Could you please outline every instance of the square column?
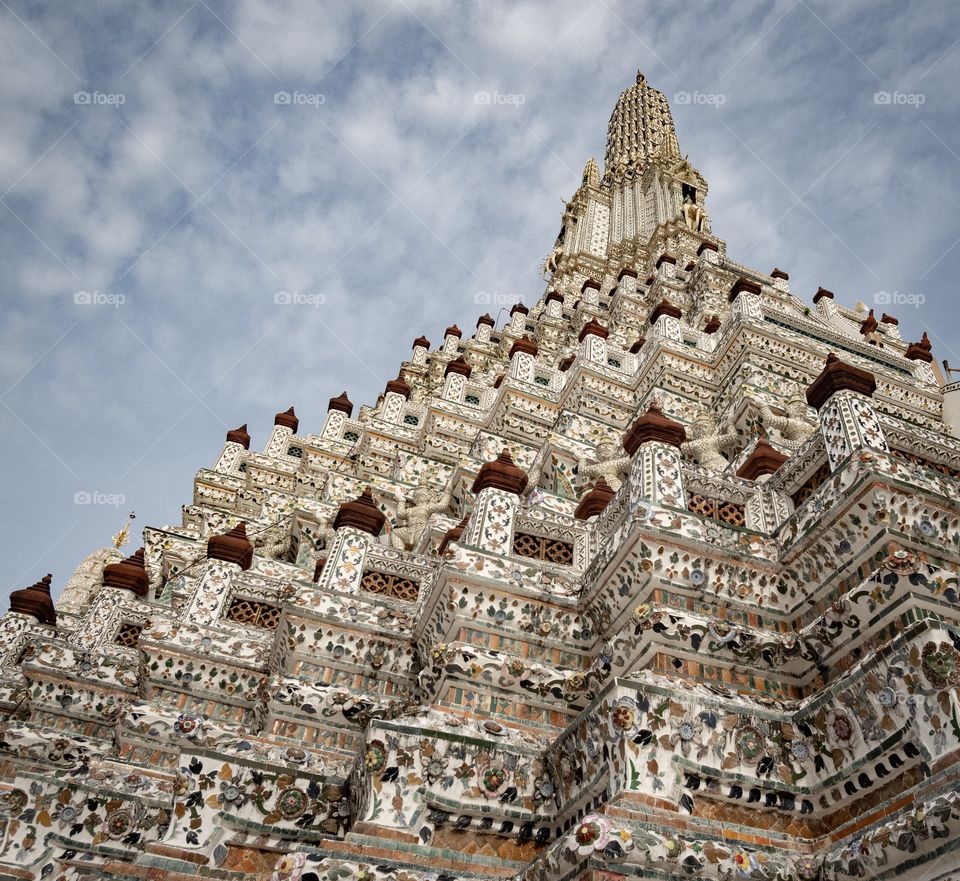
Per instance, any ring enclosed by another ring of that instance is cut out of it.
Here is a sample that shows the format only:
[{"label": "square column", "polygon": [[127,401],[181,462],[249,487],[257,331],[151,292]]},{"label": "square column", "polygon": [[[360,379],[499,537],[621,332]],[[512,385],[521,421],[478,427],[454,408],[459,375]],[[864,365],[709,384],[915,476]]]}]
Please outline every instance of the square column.
[{"label": "square column", "polygon": [[733,313],[749,319],[762,319],[762,311],[760,297],[762,290],[760,284],[741,278],[736,281],[731,288],[728,296]]},{"label": "square column", "polygon": [[686,439],[685,427],[664,415],[657,401],[652,401],[644,414],[635,421],[625,435],[623,443],[625,449],[632,458],[630,470],[630,507],[645,502],[685,510],[687,503],[682,477],[680,448]]},{"label": "square column", "polygon": [[341,395],[330,399],[327,414],[320,435],[325,439],[340,440],[345,423],[352,417],[353,406],[344,390]]},{"label": "square column", "polygon": [[525,335],[513,344],[510,351],[510,369],[509,374],[511,378],[530,383],[534,382],[535,370],[535,361],[539,350],[535,342]]},{"label": "square column", "polygon": [[182,621],[198,626],[214,626],[221,617],[230,593],[231,584],[240,573],[251,567],[253,560],[253,547],[247,538],[245,524],[241,522],[226,534],[211,537],[208,541],[207,555],[193,594],[182,615]]},{"label": "square column", "polygon": [[286,411],[275,415],[275,423],[269,439],[263,451],[265,455],[273,457],[285,457],[290,444],[290,440],[299,428],[299,421],[292,406]]},{"label": "square column", "polygon": [[831,352],[822,372],[806,391],[807,402],[820,412],[820,425],[832,471],[838,470],[857,450],[866,449],[888,452],[889,448],[877,414],[870,399],[876,387],[876,381],[871,373],[844,362]]},{"label": "square column", "polygon": [[508,450],[504,449],[497,459],[482,466],[473,486],[473,491],[477,496],[474,508],[465,530],[462,542],[488,552],[503,555],[512,554],[514,531],[514,523],[522,492],[526,488],[528,480],[526,473],[514,464]]},{"label": "square column", "polygon": [[217,472],[234,474],[239,472],[239,467],[243,460],[244,454],[249,448],[251,438],[247,430],[246,423],[240,427],[227,432],[225,445],[214,466],[213,470]]}]

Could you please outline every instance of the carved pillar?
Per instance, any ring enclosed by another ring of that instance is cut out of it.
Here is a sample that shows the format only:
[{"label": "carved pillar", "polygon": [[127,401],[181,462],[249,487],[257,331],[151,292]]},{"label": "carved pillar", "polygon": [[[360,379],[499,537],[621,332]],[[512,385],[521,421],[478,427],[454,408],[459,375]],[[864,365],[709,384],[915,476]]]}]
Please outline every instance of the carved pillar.
[{"label": "carved pillar", "polygon": [[526,321],[529,311],[527,307],[521,303],[517,303],[511,308],[510,313],[511,318],[509,326],[510,333],[523,334],[526,328]]},{"label": "carved pillar", "polygon": [[0,619],[0,665],[6,667],[14,665],[26,641],[28,634],[35,628],[37,621],[30,615],[10,611]]},{"label": "carved pillar", "polygon": [[478,343],[489,343],[492,330],[495,326],[495,320],[488,314],[484,314],[477,321],[475,339]]},{"label": "carved pillar", "polygon": [[587,279],[583,284],[581,288],[581,298],[584,303],[595,306],[599,305],[600,283],[593,279]]},{"label": "carved pillar", "polygon": [[[762,532],[770,532],[788,517],[791,509],[785,494],[762,486],[751,496],[746,505],[746,520],[748,528]],[[770,478],[786,461],[788,457],[776,449],[763,437],[759,437],[750,453],[736,472],[737,476],[763,484],[767,484]]]},{"label": "carved pillar", "polygon": [[523,336],[513,344],[510,350],[510,377],[526,382],[533,382],[535,374],[535,360],[539,350],[536,343],[527,336]]},{"label": "carved pillar", "polygon": [[580,500],[574,514],[576,519],[585,521],[600,515],[616,494],[601,476],[589,491],[584,494]]},{"label": "carved pillar", "polygon": [[650,315],[649,320],[652,327],[652,333],[654,337],[682,343],[682,331],[680,321],[682,314],[681,309],[663,299],[653,310]]},{"label": "carved pillar", "polygon": [[388,382],[385,388],[385,393],[380,412],[380,418],[390,423],[399,424],[402,420],[404,407],[411,394],[410,387],[399,373],[397,378]]},{"label": "carved pillar", "polygon": [[697,257],[703,263],[715,265],[719,262],[719,249],[717,245],[712,242],[706,241],[699,246],[697,253]]},{"label": "carved pillar", "polygon": [[471,376],[472,369],[461,355],[446,365],[443,395],[444,399],[456,403],[462,403],[467,379]]},{"label": "carved pillar", "polygon": [[341,438],[345,422],[352,416],[353,405],[348,398],[345,390],[338,396],[330,399],[328,405],[328,412],[321,431],[321,436],[326,439],[336,440]]},{"label": "carved pillar", "polygon": [[430,342],[426,337],[422,336],[414,340],[411,360],[414,365],[425,366],[430,346]]},{"label": "carved pillar", "polygon": [[547,317],[558,319],[562,319],[563,295],[557,291],[553,290],[547,293],[545,297],[546,311]]},{"label": "carved pillar", "polygon": [[275,414],[274,428],[264,449],[264,454],[273,457],[285,457],[290,444],[290,438],[297,432],[299,421],[292,406],[287,411]]},{"label": "carved pillar", "polygon": [[660,255],[656,263],[656,274],[659,279],[663,280],[676,278],[676,257],[667,253]]},{"label": "carved pillar", "polygon": [[595,320],[591,320],[584,325],[580,332],[579,337],[580,346],[579,357],[596,365],[607,366],[607,339],[609,335],[609,331]]},{"label": "carved pillar", "polygon": [[652,401],[644,414],[636,420],[627,432],[623,441],[624,448],[632,458],[630,470],[630,505],[634,506],[644,502],[680,509],[686,509],[686,499],[682,479],[680,446],[686,441],[685,427],[664,415],[657,401]]},{"label": "carved pillar", "polygon": [[149,588],[149,581],[144,562],[144,548],[140,549],[122,561],[105,566],[103,570],[103,585],[82,622],[71,636],[71,641],[87,650],[98,648],[106,641],[113,638],[119,618],[127,605],[141,606],[140,600],[146,598]]},{"label": "carved pillar", "polygon": [[828,319],[837,312],[837,307],[833,302],[834,298],[834,294],[830,291],[819,286],[812,299],[818,314],[822,317]]},{"label": "carved pillar", "polygon": [[772,284],[775,289],[783,293],[789,293],[789,275],[784,271],[778,268],[774,268],[771,273]]},{"label": "carved pillar", "polygon": [[747,528],[758,532],[771,533],[791,515],[793,509],[792,504],[784,492],[772,490],[768,486],[758,487],[756,493],[746,502],[745,511]]},{"label": "carved pillar", "polygon": [[56,627],[56,613],[50,590],[52,576],[48,574],[34,585],[10,593],[10,610],[0,621],[0,665],[6,666],[14,664],[30,632],[38,630],[38,625],[51,628]]},{"label": "carved pillar", "polygon": [[211,537],[207,545],[207,558],[204,563],[193,595],[183,614],[183,621],[199,626],[211,626],[221,618],[230,593],[231,584],[240,572],[249,569],[253,561],[254,548],[247,538],[245,524],[241,522],[227,533]]},{"label": "carved pillar", "polygon": [[616,291],[617,295],[623,294],[627,296],[635,297],[637,290],[637,275],[636,271],[630,268],[624,268],[619,272],[617,287]]},{"label": "carved pillar", "polygon": [[759,319],[763,317],[760,302],[761,286],[754,282],[741,278],[734,283],[728,295],[734,314],[741,315],[745,318]]},{"label": "carved pillar", "polygon": [[[937,381],[931,366],[933,360],[932,351],[932,346],[926,331],[924,331],[919,342],[911,343],[903,356],[915,363],[914,375],[919,381],[935,385]],[[896,321],[885,314],[884,321]],[[892,323],[890,327],[896,327]]]},{"label": "carved pillar", "polygon": [[831,352],[822,372],[806,391],[807,402],[820,412],[820,426],[832,470],[837,471],[855,451],[866,448],[885,452],[889,449],[878,417],[870,400],[877,383],[871,373],[844,362]]},{"label": "carved pillar", "polygon": [[250,439],[246,424],[227,432],[225,445],[214,466],[214,470],[221,473],[238,473],[239,467],[242,462],[244,452],[249,449]]},{"label": "carved pillar", "polygon": [[459,343],[462,336],[461,331],[455,324],[445,330],[443,347],[442,348],[442,353],[448,355],[456,355],[458,351]]},{"label": "carved pillar", "polygon": [[356,499],[343,504],[338,511],[333,524],[336,534],[332,546],[326,554],[326,562],[317,580],[318,588],[340,592],[355,593],[359,591],[368,549],[372,541],[381,531],[386,519],[376,504],[369,487]]},{"label": "carved pillar", "polygon": [[528,482],[527,474],[514,464],[506,447],[497,459],[482,466],[472,488],[477,498],[463,537],[463,543],[490,552],[505,555],[512,554],[515,515],[520,502],[520,497]]}]

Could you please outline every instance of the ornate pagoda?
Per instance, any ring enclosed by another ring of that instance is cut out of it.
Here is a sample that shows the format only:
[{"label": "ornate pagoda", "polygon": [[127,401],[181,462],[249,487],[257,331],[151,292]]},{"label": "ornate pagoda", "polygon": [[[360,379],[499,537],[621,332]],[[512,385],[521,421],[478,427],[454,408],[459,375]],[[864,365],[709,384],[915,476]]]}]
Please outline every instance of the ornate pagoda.
[{"label": "ornate pagoda", "polygon": [[143,547],[126,557],[114,547],[93,552],[53,601],[50,576],[14,593],[0,625],[0,879],[274,879],[278,881],[567,881],[571,879],[948,879],[960,864],[960,444],[943,418],[944,392],[926,340],[903,341],[895,317],[841,305],[831,291],[795,297],[786,272],[753,270],[730,259],[706,212],[707,181],[681,153],[667,100],[638,74],[610,117],[603,174],[591,158],[544,265],[545,291],[535,306],[515,305],[505,325],[481,315],[472,334],[448,327],[438,348],[420,336],[375,405],[355,409],[346,392],[334,397],[316,433],[301,430],[293,407],[278,413],[266,441],[254,448],[246,425],[230,432],[212,467],[199,470],[181,524],[143,529]]}]

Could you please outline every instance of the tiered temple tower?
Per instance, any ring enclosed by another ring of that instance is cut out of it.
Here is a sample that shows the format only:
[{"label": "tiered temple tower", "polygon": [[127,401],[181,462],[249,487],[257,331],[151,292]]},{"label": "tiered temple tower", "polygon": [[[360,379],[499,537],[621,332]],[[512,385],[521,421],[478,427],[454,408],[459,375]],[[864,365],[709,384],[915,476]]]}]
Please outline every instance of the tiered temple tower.
[{"label": "tiered temple tower", "polygon": [[854,878],[955,879],[960,839],[960,445],[943,421],[943,395],[927,341],[901,341],[896,317],[841,305],[823,288],[808,303],[791,292],[786,271],[755,271],[730,259],[706,216],[706,181],[681,154],[666,99],[638,76],[611,116],[603,176],[592,159],[564,213],[542,298],[530,308],[518,302],[503,326],[483,314],[471,336],[449,326],[437,348],[421,336],[376,404],[355,410],[346,393],[333,397],[322,426],[302,432],[293,408],[280,413],[259,451],[245,426],[230,432],[212,467],[199,470],[181,524],[144,529],[142,549],[124,559],[110,548],[87,557],[55,609],[49,577],[12,595],[0,646],[0,877],[23,879],[299,879],[333,881],[670,878],[823,881]]}]

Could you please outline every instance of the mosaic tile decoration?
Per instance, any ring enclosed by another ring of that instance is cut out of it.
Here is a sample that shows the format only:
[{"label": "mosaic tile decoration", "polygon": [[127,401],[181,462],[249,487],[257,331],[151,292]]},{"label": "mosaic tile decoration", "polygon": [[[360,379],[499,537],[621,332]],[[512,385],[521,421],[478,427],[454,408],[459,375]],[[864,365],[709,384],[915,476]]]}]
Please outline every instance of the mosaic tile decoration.
[{"label": "mosaic tile decoration", "polygon": [[49,578],[15,592],[0,627],[0,878],[81,881],[100,878],[349,881],[703,879],[960,881],[960,443],[944,422],[944,400],[924,342],[907,344],[892,321],[875,322],[821,290],[812,308],[791,293],[786,272],[757,272],[730,259],[706,212],[707,180],[681,155],[666,99],[640,76],[618,99],[609,126],[605,167],[589,161],[543,268],[547,286],[536,305],[517,304],[503,326],[481,315],[473,337],[451,326],[436,349],[421,337],[377,405],[355,409],[343,392],[315,433],[301,432],[293,407],[280,413],[261,451],[252,451],[246,426],[230,432],[212,468],[200,468],[180,526],[145,529],[142,555],[103,547],[84,559],[54,604]]}]

